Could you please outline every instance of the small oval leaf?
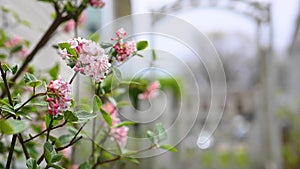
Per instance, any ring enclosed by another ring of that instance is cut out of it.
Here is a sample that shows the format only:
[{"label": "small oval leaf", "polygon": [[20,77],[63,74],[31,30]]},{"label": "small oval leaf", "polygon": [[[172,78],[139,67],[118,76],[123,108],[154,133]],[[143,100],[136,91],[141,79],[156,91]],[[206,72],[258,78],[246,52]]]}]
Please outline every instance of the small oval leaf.
[{"label": "small oval leaf", "polygon": [[136,47],[138,51],[146,49],[148,46],[148,41],[139,41],[136,45]]}]

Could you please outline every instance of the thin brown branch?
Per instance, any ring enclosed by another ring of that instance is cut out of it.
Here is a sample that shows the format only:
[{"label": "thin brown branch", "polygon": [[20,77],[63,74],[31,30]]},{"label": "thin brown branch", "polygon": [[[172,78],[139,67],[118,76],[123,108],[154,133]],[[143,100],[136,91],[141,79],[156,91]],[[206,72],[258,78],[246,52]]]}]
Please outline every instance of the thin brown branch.
[{"label": "thin brown branch", "polygon": [[[36,138],[45,133],[49,130],[50,130],[50,128],[48,128],[44,130],[40,133],[24,141],[24,143],[26,143]],[[52,128],[51,127],[51,130],[59,128],[64,126],[67,122],[66,120],[65,122]]]},{"label": "thin brown branch", "polygon": [[52,125],[54,120],[52,116],[51,118],[47,132],[46,138],[46,142],[49,140],[50,132],[52,129]]},{"label": "thin brown branch", "polygon": [[96,169],[97,167],[97,166],[107,163],[113,162],[118,160],[121,159],[121,156],[116,156],[118,157],[109,160],[103,161],[99,161],[93,165],[92,169]]},{"label": "thin brown branch", "polygon": [[15,133],[12,138],[11,145],[9,150],[8,159],[7,157],[6,169],[10,169],[10,167],[13,157],[14,148],[16,143],[17,136]]},{"label": "thin brown branch", "polygon": [[58,151],[61,151],[71,146],[77,142],[84,137],[82,136],[81,136],[77,138],[73,140],[73,141],[66,145],[62,147],[59,147],[54,150]]},{"label": "thin brown branch", "polygon": [[[0,66],[1,76],[3,80],[6,92],[8,96],[9,103],[12,107],[13,105],[13,103],[11,95],[9,88],[9,87],[6,76],[6,70],[5,72],[2,68],[2,64],[0,61]],[[3,93],[5,93],[4,90]]]},{"label": "thin brown branch", "polygon": [[46,95],[46,93],[40,93],[33,95],[27,100],[19,107],[14,111],[17,112],[22,108],[28,103],[32,100],[37,97]]},{"label": "thin brown branch", "polygon": [[18,139],[22,147],[26,160],[30,158],[30,156],[28,152],[27,148],[24,141],[22,134],[20,134],[22,133],[18,134]]}]

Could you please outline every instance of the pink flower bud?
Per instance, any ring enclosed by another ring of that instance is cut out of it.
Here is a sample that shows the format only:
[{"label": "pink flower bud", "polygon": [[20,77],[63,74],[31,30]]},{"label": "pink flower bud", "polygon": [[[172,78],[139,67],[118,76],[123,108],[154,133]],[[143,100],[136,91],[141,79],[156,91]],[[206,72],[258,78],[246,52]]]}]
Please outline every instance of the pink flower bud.
[{"label": "pink flower bud", "polygon": [[89,0],[89,2],[92,7],[99,8],[103,8],[105,6],[105,2],[102,0]]},{"label": "pink flower bud", "polygon": [[50,82],[47,87],[47,98],[46,100],[48,104],[48,108],[49,114],[56,116],[57,114],[62,113],[62,111],[66,110],[70,107],[71,103],[70,94],[71,96],[71,88],[69,83],[65,81],[60,77],[58,80],[50,81]]}]

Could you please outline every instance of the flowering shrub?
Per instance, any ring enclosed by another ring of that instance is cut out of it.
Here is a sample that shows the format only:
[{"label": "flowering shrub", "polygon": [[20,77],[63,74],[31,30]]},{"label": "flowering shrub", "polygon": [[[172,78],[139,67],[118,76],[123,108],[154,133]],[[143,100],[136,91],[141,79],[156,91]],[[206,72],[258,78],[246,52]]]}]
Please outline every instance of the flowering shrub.
[{"label": "flowering shrub", "polygon": [[[80,17],[85,9],[89,6],[101,8],[106,4],[101,0],[82,0],[77,3],[70,1],[42,0],[54,6],[55,16],[53,22],[37,44],[27,53],[30,43],[16,36],[10,37],[5,29],[0,28],[0,73],[2,79],[0,83],[0,157],[0,168],[9,169],[22,154],[26,161],[26,165],[29,169],[46,168],[67,168],[94,169],[98,167],[105,168],[107,163],[111,163],[119,160],[123,161],[136,162],[131,156],[159,147],[171,151],[177,151],[174,147],[167,145],[160,145],[162,141],[166,139],[166,133],[162,124],[158,124],[154,131],[146,131],[151,146],[144,150],[126,150],[127,139],[130,126],[136,123],[129,121],[122,121],[118,112],[120,108],[116,97],[113,93],[123,86],[119,84],[128,84],[129,88],[136,91],[132,96],[136,99],[144,99],[156,97],[160,86],[159,82],[148,83],[128,82],[122,82],[121,72],[117,67],[135,55],[140,56],[139,51],[145,50],[149,44],[146,40],[137,42],[133,39],[126,40],[127,32],[122,28],[116,32],[117,38],[112,38],[113,44],[98,42],[86,38],[76,37],[57,44],[57,49],[60,56],[74,72],[69,81],[64,80],[59,74],[59,64],[48,70],[48,74],[44,73],[37,74],[34,67],[30,65],[32,60],[56,32],[59,26],[65,26],[65,32],[76,31],[77,27],[81,21]],[[75,96],[71,89],[74,80],[79,73],[91,78],[93,89],[91,104],[83,105]],[[73,158],[75,146],[82,140],[88,141],[91,146],[90,156],[83,164],[78,164]],[[15,54],[19,54],[23,56],[17,64],[9,57]],[[88,134],[82,130],[92,122],[92,135]],[[108,139],[116,145],[107,147],[102,144]],[[10,15],[9,10],[3,10],[6,15]],[[118,150],[118,154],[106,150]],[[101,137],[100,144],[95,140]],[[113,84],[113,80],[117,80],[117,85]],[[100,117],[100,126],[96,123]],[[28,23],[18,19],[20,23]]]}]

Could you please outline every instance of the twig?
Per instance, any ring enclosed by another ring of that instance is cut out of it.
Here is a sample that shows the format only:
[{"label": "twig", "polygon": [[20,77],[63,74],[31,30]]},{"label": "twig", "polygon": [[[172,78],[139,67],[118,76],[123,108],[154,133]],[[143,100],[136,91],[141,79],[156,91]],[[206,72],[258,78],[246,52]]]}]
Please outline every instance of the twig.
[{"label": "twig", "polygon": [[47,142],[49,140],[50,132],[52,129],[52,124],[54,119],[53,118],[52,116],[49,124],[49,128],[48,126],[49,129],[47,130],[46,141]]},{"label": "twig", "polygon": [[77,138],[73,140],[73,141],[66,145],[62,147],[59,147],[54,150],[58,151],[61,151],[71,146],[77,142],[84,137],[82,136],[81,136]]},{"label": "twig", "polygon": [[18,134],[18,139],[22,147],[26,160],[30,158],[30,156],[28,152],[27,148],[25,144],[21,133]]},{"label": "twig", "polygon": [[[38,137],[43,134],[49,130],[50,130],[50,128],[48,128],[44,130],[40,133],[24,141],[24,143],[26,143]],[[68,122],[66,120],[65,122],[59,125],[52,128],[51,127],[51,130],[62,127]]]},{"label": "twig", "polygon": [[[96,119],[93,119],[92,130],[92,139],[95,140],[95,136],[96,132],[95,134],[96,130],[95,132],[96,124]],[[93,141],[92,143],[92,149],[91,158],[91,162],[94,163],[94,158],[95,146]]]},{"label": "twig", "polygon": [[107,163],[113,162],[118,160],[122,157],[121,156],[117,156],[116,158],[104,161],[99,161],[93,165],[92,169],[96,169],[97,167],[97,166]]},{"label": "twig", "polygon": [[17,136],[15,133],[12,138],[11,145],[9,151],[8,157],[6,165],[6,169],[10,169],[10,167],[13,155],[14,149],[16,142]]},{"label": "twig", "polygon": [[73,84],[71,83],[73,82],[75,78],[78,73],[78,71],[76,71],[73,75],[69,82],[69,84]]},{"label": "twig", "polygon": [[103,161],[99,161],[93,165],[92,169],[96,169],[97,167],[97,166],[107,163],[113,162],[118,160],[122,158],[123,157],[129,156],[132,155],[139,154],[139,153],[147,151],[152,149],[156,147],[156,145],[151,145],[151,146],[145,149],[140,150],[132,153],[126,154],[125,156],[119,155],[115,158],[109,160]]},{"label": "twig", "polygon": [[[0,66],[1,76],[3,80],[5,86],[6,92],[8,96],[9,103],[12,107],[13,105],[13,103],[11,95],[9,88],[9,87],[6,76],[6,70],[5,72],[2,68],[2,64],[0,61]],[[3,93],[5,93],[4,90]]]},{"label": "twig", "polygon": [[45,93],[40,93],[33,95],[27,100],[19,107],[14,111],[17,112],[22,108],[33,99],[39,96],[43,96],[47,94]]}]

